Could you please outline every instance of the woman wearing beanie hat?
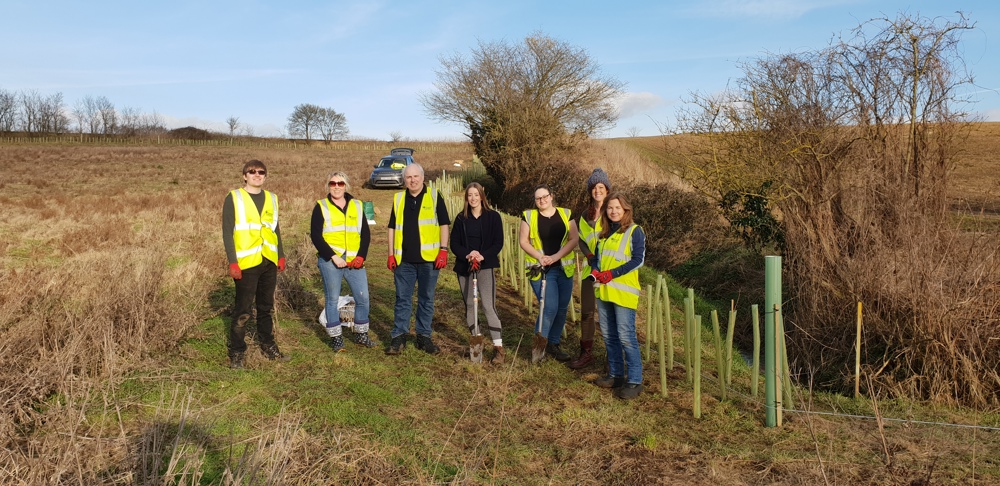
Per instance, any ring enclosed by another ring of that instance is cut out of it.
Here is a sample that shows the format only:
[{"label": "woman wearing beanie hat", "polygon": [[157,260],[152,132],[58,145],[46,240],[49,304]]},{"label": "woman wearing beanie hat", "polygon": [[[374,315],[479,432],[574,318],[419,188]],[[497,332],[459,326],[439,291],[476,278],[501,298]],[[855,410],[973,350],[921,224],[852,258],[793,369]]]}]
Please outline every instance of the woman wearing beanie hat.
[{"label": "woman wearing beanie hat", "polygon": [[[577,225],[579,229],[579,248],[587,261],[593,258],[601,228],[601,217],[604,201],[609,193],[611,188],[610,180],[606,172],[600,168],[595,168],[587,181],[587,188],[589,203],[586,209],[581,212]],[[594,318],[596,313],[594,282],[589,265],[585,265],[581,272],[584,277],[581,284],[581,333],[580,352],[579,356],[567,365],[572,369],[580,369],[592,363],[594,359],[592,352],[596,326]]]}]

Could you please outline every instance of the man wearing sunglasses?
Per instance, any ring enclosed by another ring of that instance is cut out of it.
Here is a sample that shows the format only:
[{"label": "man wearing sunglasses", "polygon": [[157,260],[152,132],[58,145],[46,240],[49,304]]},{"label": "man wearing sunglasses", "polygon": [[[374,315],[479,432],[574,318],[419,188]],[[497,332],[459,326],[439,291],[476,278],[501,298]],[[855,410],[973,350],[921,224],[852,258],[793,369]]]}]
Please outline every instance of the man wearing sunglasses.
[{"label": "man wearing sunglasses", "polygon": [[263,162],[250,159],[242,168],[244,187],[230,192],[225,199],[222,218],[223,240],[229,264],[229,275],[234,279],[236,295],[227,345],[231,369],[242,369],[247,346],[245,341],[246,327],[252,316],[251,307],[256,306],[257,335],[256,339],[263,353],[268,359],[286,362],[291,360],[280,352],[274,338],[273,327],[273,312],[277,273],[285,270],[285,260],[278,223],[279,210],[277,196],[262,188],[268,172]]}]

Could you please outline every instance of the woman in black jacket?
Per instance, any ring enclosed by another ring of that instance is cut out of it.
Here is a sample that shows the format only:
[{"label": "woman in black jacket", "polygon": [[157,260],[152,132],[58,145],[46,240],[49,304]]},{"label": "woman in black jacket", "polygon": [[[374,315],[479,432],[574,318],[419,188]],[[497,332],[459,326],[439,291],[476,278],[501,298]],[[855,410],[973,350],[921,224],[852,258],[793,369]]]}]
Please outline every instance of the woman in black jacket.
[{"label": "woman in black jacket", "polygon": [[454,271],[456,272],[466,305],[467,324],[471,333],[476,318],[472,286],[472,273],[476,271],[479,295],[486,318],[494,350],[491,363],[495,365],[504,364],[504,353],[501,334],[501,323],[495,308],[496,294],[496,281],[494,269],[499,268],[499,255],[504,243],[504,234],[501,216],[498,212],[490,209],[482,185],[473,181],[466,187],[464,209],[456,217],[451,229],[450,248],[456,257]]}]

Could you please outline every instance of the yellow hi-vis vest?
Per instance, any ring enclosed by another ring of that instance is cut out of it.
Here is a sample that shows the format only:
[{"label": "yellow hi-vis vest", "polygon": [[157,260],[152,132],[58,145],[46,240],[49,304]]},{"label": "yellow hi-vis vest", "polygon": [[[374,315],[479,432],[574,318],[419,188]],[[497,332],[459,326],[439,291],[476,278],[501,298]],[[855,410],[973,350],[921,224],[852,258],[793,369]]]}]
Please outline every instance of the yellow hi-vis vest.
[{"label": "yellow hi-vis vest", "polygon": [[238,266],[243,270],[254,267],[262,263],[265,258],[277,264],[278,258],[278,238],[275,232],[278,224],[278,205],[277,196],[268,191],[264,191],[265,197],[262,213],[258,213],[256,206],[249,194],[244,188],[232,190],[231,194],[234,205],[235,224],[233,234]]},{"label": "yellow hi-vis vest", "polygon": [[[599,214],[592,228],[583,216],[579,219],[580,222],[578,230],[579,234],[579,238],[583,240],[586,246],[593,255],[597,250],[598,238],[601,231],[601,218]],[[583,268],[581,274],[585,277],[591,274],[592,270],[588,260],[584,259]]]},{"label": "yellow hi-vis vest", "polygon": [[349,263],[358,255],[361,243],[361,234],[363,219],[363,203],[357,199],[351,199],[347,204],[343,212],[331,202],[328,197],[317,201],[324,217],[323,238],[335,253]]},{"label": "yellow hi-vis vest", "polygon": [[[523,212],[525,220],[529,225],[529,240],[533,248],[542,252],[542,243],[538,231],[538,210],[527,210]],[[575,268],[574,251],[570,251],[563,257],[560,260],[564,272],[567,277],[573,277]],[[556,207],[557,211],[563,221],[566,231],[560,245],[565,246],[568,240],[570,231],[569,219],[570,217],[570,212],[567,208]],[[525,257],[525,263],[526,267],[538,263],[538,260],[531,256],[526,254]],[[533,280],[538,280],[542,276],[538,275]]]},{"label": "yellow hi-vis vest", "polygon": [[[438,193],[437,189],[427,188],[421,201],[418,216],[420,249],[422,259],[429,262],[433,261],[437,258],[441,245],[441,230],[437,218],[437,211]],[[395,194],[394,200],[395,222],[394,233],[393,252],[397,262],[402,262],[403,228],[404,208],[407,191],[402,191]]]},{"label": "yellow hi-vis vest", "polygon": [[[602,301],[614,303],[626,308],[637,309],[641,291],[638,268],[616,278],[606,284],[598,284],[597,297]],[[632,259],[632,235],[637,225],[633,224],[624,232],[617,231],[605,239],[600,240],[600,267],[601,271],[611,270],[623,265]]]}]

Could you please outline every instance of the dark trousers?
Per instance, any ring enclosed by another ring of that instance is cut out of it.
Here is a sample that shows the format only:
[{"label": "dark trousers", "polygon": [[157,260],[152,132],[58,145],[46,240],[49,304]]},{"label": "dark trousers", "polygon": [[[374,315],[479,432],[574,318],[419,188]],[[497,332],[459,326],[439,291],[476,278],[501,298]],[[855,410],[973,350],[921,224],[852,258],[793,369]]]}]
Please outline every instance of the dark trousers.
[{"label": "dark trousers", "polygon": [[255,303],[257,331],[257,341],[262,346],[274,344],[273,320],[274,295],[277,277],[277,266],[269,260],[264,259],[262,263],[254,267],[242,271],[242,279],[234,280],[236,293],[228,344],[228,352],[230,356],[245,352],[247,348],[245,340],[247,323],[252,317],[252,308]]}]

